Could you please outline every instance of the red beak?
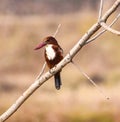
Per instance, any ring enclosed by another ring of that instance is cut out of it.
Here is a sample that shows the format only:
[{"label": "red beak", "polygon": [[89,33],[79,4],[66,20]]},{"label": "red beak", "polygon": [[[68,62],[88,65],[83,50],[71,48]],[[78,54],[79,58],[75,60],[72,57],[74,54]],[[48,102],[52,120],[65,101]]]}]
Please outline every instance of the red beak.
[{"label": "red beak", "polygon": [[45,46],[47,44],[44,42],[42,43],[41,43],[33,50],[37,50]]}]

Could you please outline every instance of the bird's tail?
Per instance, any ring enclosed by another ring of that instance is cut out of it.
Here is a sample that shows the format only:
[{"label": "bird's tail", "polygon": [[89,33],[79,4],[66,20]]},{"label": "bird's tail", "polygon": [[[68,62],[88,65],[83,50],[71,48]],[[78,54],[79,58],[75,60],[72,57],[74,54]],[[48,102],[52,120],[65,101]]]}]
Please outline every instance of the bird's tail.
[{"label": "bird's tail", "polygon": [[59,90],[61,85],[62,85],[61,81],[60,72],[56,73],[54,76],[55,82],[55,86],[57,90]]}]

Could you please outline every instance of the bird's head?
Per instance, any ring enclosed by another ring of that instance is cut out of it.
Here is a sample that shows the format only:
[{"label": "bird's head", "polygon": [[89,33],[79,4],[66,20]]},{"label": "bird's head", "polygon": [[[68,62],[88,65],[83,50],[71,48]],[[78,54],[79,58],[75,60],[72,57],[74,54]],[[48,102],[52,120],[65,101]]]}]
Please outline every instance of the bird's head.
[{"label": "bird's head", "polygon": [[42,43],[41,43],[33,50],[37,50],[49,44],[58,45],[57,41],[54,37],[50,36],[49,36],[45,38],[44,38]]}]

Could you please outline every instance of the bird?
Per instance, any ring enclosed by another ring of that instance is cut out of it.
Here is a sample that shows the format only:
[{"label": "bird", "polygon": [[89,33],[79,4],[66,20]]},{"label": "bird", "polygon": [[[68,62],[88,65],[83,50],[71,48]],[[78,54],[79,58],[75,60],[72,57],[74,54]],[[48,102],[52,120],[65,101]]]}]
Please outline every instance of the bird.
[{"label": "bird", "polygon": [[[44,38],[42,42],[43,43],[41,43],[33,50],[37,50],[43,48],[41,47],[45,47],[44,56],[45,56],[45,60],[50,70],[52,68],[60,62],[63,58],[63,50],[60,46],[55,38],[56,37],[50,36],[48,36]],[[60,89],[62,84],[61,79],[60,72],[62,71],[58,71],[54,76],[55,83],[55,87],[58,91]]]}]

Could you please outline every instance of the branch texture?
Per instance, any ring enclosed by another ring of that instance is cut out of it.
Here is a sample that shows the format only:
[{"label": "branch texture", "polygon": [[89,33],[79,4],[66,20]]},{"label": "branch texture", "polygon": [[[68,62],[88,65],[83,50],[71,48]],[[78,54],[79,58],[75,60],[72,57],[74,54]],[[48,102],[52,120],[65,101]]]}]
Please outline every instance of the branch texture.
[{"label": "branch texture", "polygon": [[113,29],[105,23],[103,22],[100,23],[103,28],[108,31],[119,36],[120,36],[120,32],[116,30]]},{"label": "branch texture", "polygon": [[[103,22],[105,23],[111,14],[116,11],[116,10],[120,4],[120,0],[116,0],[116,1],[110,9],[101,17],[101,13],[99,19],[99,22],[95,23],[82,37],[77,43],[69,52],[60,63],[43,75],[38,79],[36,79],[34,83],[22,94],[10,108],[0,116],[0,122],[4,122],[6,120],[14,113],[18,110],[18,109],[28,98],[29,97],[45,82],[49,79],[56,73],[69,63],[70,63],[75,56],[80,50],[82,47],[86,45],[87,40],[89,40],[91,36],[101,28],[101,24],[99,23]],[[102,9],[101,11],[100,13],[102,12]]]}]

